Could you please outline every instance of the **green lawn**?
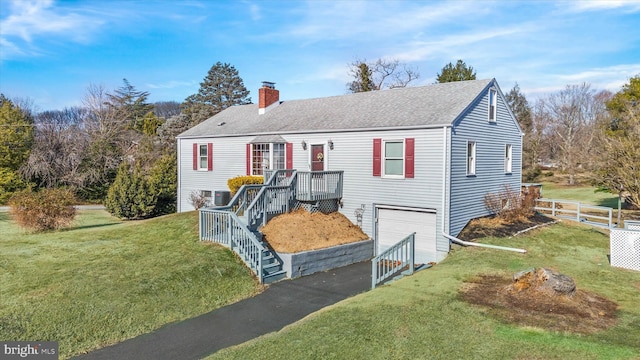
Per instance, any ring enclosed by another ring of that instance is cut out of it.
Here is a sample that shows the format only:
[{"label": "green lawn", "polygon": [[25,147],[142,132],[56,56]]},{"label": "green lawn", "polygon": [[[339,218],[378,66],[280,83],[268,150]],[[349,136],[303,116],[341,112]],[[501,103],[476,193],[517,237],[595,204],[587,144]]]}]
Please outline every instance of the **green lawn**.
[{"label": "green lawn", "polygon": [[[314,314],[280,331],[216,353],[207,359],[566,359],[640,359],[640,273],[611,267],[608,263],[608,235],[585,226],[561,223],[535,231],[526,236],[511,238],[486,238],[483,242],[529,249],[527,254],[476,248],[457,248],[442,262],[430,269],[344,301]],[[493,317],[489,310],[462,302],[459,292],[463,282],[480,274],[496,274],[509,275],[530,267],[548,267],[573,277],[579,289],[592,291],[615,301],[619,306],[619,322],[615,327],[589,335],[554,332],[536,328],[507,324]]]},{"label": "green lawn", "polygon": [[544,182],[542,188],[542,195],[544,198],[568,200],[573,200],[593,205],[604,206],[616,209],[618,208],[618,196],[607,192],[595,192],[596,188],[589,186],[574,186],[562,185],[551,182]]},{"label": "green lawn", "polygon": [[101,211],[84,211],[79,214],[75,227],[68,230],[39,234],[26,233],[11,222],[8,213],[0,213],[0,340],[28,340],[59,341],[61,358],[65,358],[148,332],[168,323],[192,317],[252,295],[260,291],[260,286],[246,267],[228,250],[222,247],[198,242],[197,236],[197,216],[195,212],[171,215],[145,221],[122,222]]}]

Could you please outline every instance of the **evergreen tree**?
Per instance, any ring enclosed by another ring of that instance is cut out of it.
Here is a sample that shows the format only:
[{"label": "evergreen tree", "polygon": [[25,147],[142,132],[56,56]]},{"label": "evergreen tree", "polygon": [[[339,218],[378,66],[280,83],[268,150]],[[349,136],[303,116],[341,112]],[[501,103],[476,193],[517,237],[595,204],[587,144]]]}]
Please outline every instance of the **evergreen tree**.
[{"label": "evergreen tree", "polygon": [[123,81],[123,86],[115,90],[113,94],[106,94],[109,100],[108,104],[117,110],[128,128],[133,129],[139,132],[143,132],[143,124],[145,116],[154,109],[154,105],[147,102],[149,92],[137,91],[133,85],[132,86],[126,78]]},{"label": "evergreen tree", "polygon": [[33,118],[29,112],[23,110],[8,99],[4,95],[0,94],[0,204],[4,204],[10,197],[13,193],[26,187],[26,183],[18,172],[21,166],[27,161],[34,138],[34,133]]},{"label": "evergreen tree", "polygon": [[150,185],[143,173],[141,167],[137,164],[132,168],[127,162],[123,162],[120,166],[115,179],[108,191],[105,203],[106,209],[113,215],[119,218],[130,219],[139,219],[149,217],[153,212],[157,202],[157,194],[152,190]]},{"label": "evergreen tree", "polygon": [[193,94],[186,98],[182,105],[183,112],[190,117],[192,125],[197,124],[211,117],[230,106],[247,104],[251,103],[249,92],[246,88],[235,67],[227,63],[218,62],[212,66],[204,80],[200,84],[200,88],[197,94]]},{"label": "evergreen tree", "polygon": [[368,65],[364,62],[360,62],[359,64],[354,64],[354,70],[353,68],[354,76],[355,80],[348,84],[348,92],[353,93],[362,92],[366,92],[379,89],[376,89],[372,79],[372,72]]},{"label": "evergreen tree", "polygon": [[34,120],[30,115],[0,93],[0,167],[7,168],[11,170],[18,170],[23,163],[27,160],[34,137]]},{"label": "evergreen tree", "polygon": [[436,79],[437,83],[442,83],[458,81],[472,80],[476,80],[476,74],[472,67],[467,65],[463,60],[458,60],[455,66],[451,63],[444,66],[440,73],[438,73]]}]

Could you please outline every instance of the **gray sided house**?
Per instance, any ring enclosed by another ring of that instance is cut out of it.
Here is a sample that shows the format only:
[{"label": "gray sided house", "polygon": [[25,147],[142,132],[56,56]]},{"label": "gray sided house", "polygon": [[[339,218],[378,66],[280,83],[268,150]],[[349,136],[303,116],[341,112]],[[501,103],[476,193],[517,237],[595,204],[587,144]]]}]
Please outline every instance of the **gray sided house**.
[{"label": "gray sided house", "polygon": [[279,93],[271,83],[266,83],[259,91],[259,103],[231,107],[178,136],[178,212],[193,210],[189,200],[192,192],[211,196],[216,190],[228,190],[227,180],[238,175],[262,175],[265,169],[296,169],[300,171],[344,171],[343,194],[340,211],[375,240],[376,251],[382,251],[416,231],[416,262],[436,262],[445,258],[451,247],[443,232],[456,237],[471,219],[490,215],[484,204],[485,194],[502,192],[505,185],[518,192],[521,184],[522,133],[495,79],[446,83],[352,94],[330,97],[280,102]]}]

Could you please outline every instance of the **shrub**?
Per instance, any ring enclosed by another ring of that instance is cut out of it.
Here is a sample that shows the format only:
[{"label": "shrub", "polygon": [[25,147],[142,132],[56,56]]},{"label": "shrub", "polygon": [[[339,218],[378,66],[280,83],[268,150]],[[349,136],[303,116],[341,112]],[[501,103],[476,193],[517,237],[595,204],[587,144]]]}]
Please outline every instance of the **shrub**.
[{"label": "shrub", "polygon": [[140,166],[137,165],[132,168],[128,163],[124,162],[120,166],[114,182],[109,189],[107,195],[105,202],[106,209],[113,215],[119,218],[128,219],[142,219],[150,216],[155,208],[158,197],[145,177]]},{"label": "shrub", "polygon": [[531,187],[526,191],[522,193],[514,190],[506,184],[499,193],[487,193],[484,198],[485,207],[493,214],[507,222],[511,223],[519,219],[528,218],[534,215],[535,199],[539,198],[539,193],[535,187]]},{"label": "shrub", "polygon": [[156,161],[150,171],[150,174],[148,179],[151,191],[154,191],[157,195],[157,201],[151,216],[157,216],[176,212],[177,190],[177,170],[176,157],[171,155],[165,155]]},{"label": "shrub", "polygon": [[238,176],[228,180],[228,186],[233,196],[240,188],[243,185],[260,184],[264,184],[264,178],[261,176]]},{"label": "shrub", "polygon": [[63,228],[71,224],[75,220],[76,210],[74,206],[75,200],[73,193],[67,189],[46,189],[36,192],[28,189],[14,194],[9,201],[11,215],[15,222],[22,227],[37,231],[43,231],[59,229]]},{"label": "shrub", "polygon": [[190,204],[197,210],[198,210],[208,205],[209,205],[209,198],[205,197],[201,192],[193,191],[190,193],[189,200]]}]

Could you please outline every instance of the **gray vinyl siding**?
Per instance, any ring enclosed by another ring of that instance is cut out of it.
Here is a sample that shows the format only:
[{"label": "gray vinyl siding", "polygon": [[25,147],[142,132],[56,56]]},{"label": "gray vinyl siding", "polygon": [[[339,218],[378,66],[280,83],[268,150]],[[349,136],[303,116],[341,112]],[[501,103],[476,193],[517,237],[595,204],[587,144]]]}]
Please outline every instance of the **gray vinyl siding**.
[{"label": "gray vinyl siding", "polygon": [[[437,250],[441,253],[436,261],[442,259],[449,250],[448,240],[440,236],[443,212],[441,211],[443,191],[442,184],[444,132],[442,128],[416,130],[362,131],[333,133],[289,134],[281,136],[293,144],[293,168],[303,171],[309,171],[309,157],[310,145],[304,151],[301,145],[303,140],[308,144],[334,142],[334,151],[325,147],[327,170],[344,170],[343,206],[339,211],[353,222],[357,222],[355,211],[363,205],[365,209],[362,224],[363,231],[373,238],[375,228],[374,205],[385,205],[431,209],[437,212],[437,229],[438,237]],[[188,211],[194,209],[189,202],[189,195],[192,191],[207,190],[227,190],[227,180],[232,177],[246,174],[246,144],[252,140],[253,136],[189,139],[179,138],[180,164],[179,211]],[[373,176],[373,138],[387,140],[415,138],[414,157],[414,178],[392,179]],[[213,146],[213,172],[192,170],[192,147],[194,142],[199,144],[211,142]]]},{"label": "gray vinyl siding", "polygon": [[[521,160],[522,156],[521,131],[506,105],[503,95],[498,88],[497,109],[497,123],[488,123],[488,90],[483,94],[468,110],[461,120],[457,121],[452,128],[451,150],[450,221],[450,234],[456,237],[471,219],[490,215],[484,204],[485,194],[501,192],[506,184],[514,191],[520,192],[521,176]],[[475,176],[467,176],[467,141],[476,141],[476,171]],[[512,144],[512,174],[505,174],[504,170],[505,148],[506,144]]]},{"label": "gray vinyl siding", "polygon": [[[193,191],[198,192],[202,190],[208,190],[214,192],[217,190],[228,190],[227,181],[233,177],[246,174],[246,166],[245,162],[246,154],[246,144],[252,140],[252,137],[229,137],[225,138],[204,138],[194,139],[178,138],[179,156],[179,165],[178,212],[190,211],[194,209],[189,200],[190,195]],[[213,171],[207,171],[193,170],[193,143],[202,144],[213,143]]]}]

